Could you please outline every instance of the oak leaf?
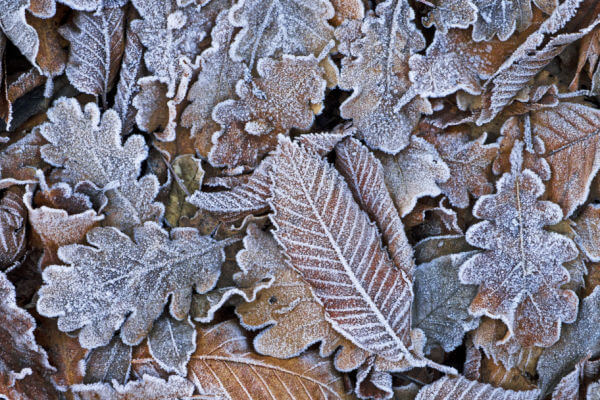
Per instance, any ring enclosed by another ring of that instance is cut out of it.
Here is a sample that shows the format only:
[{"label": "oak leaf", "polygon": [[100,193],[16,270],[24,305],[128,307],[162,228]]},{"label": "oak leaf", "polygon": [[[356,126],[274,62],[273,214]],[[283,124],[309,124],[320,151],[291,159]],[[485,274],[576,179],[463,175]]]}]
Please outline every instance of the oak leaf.
[{"label": "oak leaf", "polygon": [[478,9],[472,0],[436,0],[431,4],[435,7],[423,18],[423,25],[430,28],[433,24],[441,32],[447,32],[449,28],[466,28],[476,21],[477,13]]},{"label": "oak leaf", "polygon": [[575,258],[578,253],[574,242],[565,236],[544,230],[544,226],[555,224],[562,220],[562,213],[557,204],[537,199],[544,193],[544,187],[540,178],[529,169],[522,170],[522,143],[516,143],[511,156],[511,172],[504,174],[497,183],[496,194],[482,196],[475,204],[472,215],[486,220],[470,227],[466,234],[468,243],[486,250],[465,261],[460,270],[460,278],[463,283],[480,285],[479,290],[469,309],[474,316],[486,315],[503,321],[518,341],[525,346],[550,346],[558,340],[562,322],[574,322],[577,312],[578,298],[573,291],[560,289],[561,285],[569,281],[569,274],[562,264]]},{"label": "oak leaf", "polygon": [[230,241],[218,242],[210,237],[200,236],[193,228],[178,228],[171,231],[170,235],[153,222],[147,222],[143,225],[135,228],[133,234],[135,241],[113,227],[96,228],[87,233],[87,241],[93,246],[73,245],[61,247],[58,254],[62,261],[70,265],[53,265],[44,270],[45,285],[40,289],[37,305],[38,312],[44,316],[59,317],[59,329],[67,332],[79,329],[79,337],[82,347],[93,348],[107,344],[116,330],[121,328],[121,337],[126,344],[133,345],[139,343],[151,329],[153,321],[160,316],[169,295],[173,296],[170,306],[171,315],[182,320],[188,312],[194,287],[198,292],[203,293],[213,288],[220,274],[220,267],[224,260],[224,248]]}]

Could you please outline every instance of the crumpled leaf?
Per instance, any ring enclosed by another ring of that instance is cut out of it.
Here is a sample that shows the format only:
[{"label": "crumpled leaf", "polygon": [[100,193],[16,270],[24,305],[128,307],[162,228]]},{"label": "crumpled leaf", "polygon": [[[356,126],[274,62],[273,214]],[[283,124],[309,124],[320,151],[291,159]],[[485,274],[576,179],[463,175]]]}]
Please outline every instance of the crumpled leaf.
[{"label": "crumpled leaf", "polygon": [[[258,293],[255,300],[237,305],[235,311],[242,325],[248,329],[259,329],[266,326],[253,340],[253,349],[260,354],[286,359],[297,356],[314,343],[320,342],[319,350],[321,357],[326,357],[335,352],[334,364],[339,371],[348,371],[356,369],[366,358],[367,354],[337,333],[326,319],[324,308],[314,297],[309,286],[293,268],[288,265],[284,255],[271,235],[254,226],[249,226],[247,235],[244,240],[244,248],[236,256],[239,265],[250,274],[259,275],[257,272],[264,269],[263,275],[273,277],[272,284]],[[310,320],[310,324],[305,323]]]},{"label": "crumpled leaf", "polygon": [[580,379],[583,375],[583,365],[586,360],[584,359],[577,363],[574,370],[562,378],[555,388],[552,393],[552,400],[562,400],[577,399],[579,396],[580,383]]},{"label": "crumpled leaf", "polygon": [[106,105],[106,95],[112,87],[118,71],[124,48],[124,24],[125,16],[122,8],[109,8],[91,12],[76,12],[72,26],[66,26],[59,28],[60,33],[70,42],[70,50],[69,59],[66,69],[67,76],[72,85],[80,91],[101,97]]},{"label": "crumpled leaf", "polygon": [[188,373],[186,367],[191,355],[196,350],[196,332],[195,327],[189,318],[180,321],[168,315],[164,315],[155,321],[151,331],[148,336],[148,345],[150,353],[162,368],[170,372],[176,372],[180,375],[184,376]]},{"label": "crumpled leaf", "polygon": [[434,7],[423,20],[423,25],[430,28],[433,24],[441,32],[447,32],[449,28],[466,28],[477,20],[478,9],[473,2],[477,0],[433,0]]},{"label": "crumpled leaf", "polygon": [[76,395],[76,400],[177,400],[191,396],[194,391],[194,385],[189,381],[181,377],[175,375],[171,376],[166,380],[149,375],[144,375],[142,380],[135,381],[131,381],[124,385],[114,382],[112,384],[104,383],[72,385],[71,389]]},{"label": "crumpled leaf", "polygon": [[485,399],[492,400],[503,400],[507,399],[516,400],[537,400],[539,394],[539,390],[519,391],[519,392],[497,388],[491,385],[468,380],[461,376],[454,378],[446,376],[424,387],[419,392],[415,400],[441,400],[448,399],[450,395],[454,396],[458,396],[462,399],[467,400]]},{"label": "crumpled leaf", "polygon": [[213,119],[221,125],[222,129],[213,136],[213,147],[209,155],[209,161],[214,166],[227,166],[233,168],[240,165],[255,166],[260,157],[274,148],[277,142],[276,138],[278,134],[287,134],[291,128],[308,129],[312,125],[315,113],[313,107],[321,104],[324,98],[326,83],[322,76],[322,71],[315,56],[298,56],[284,55],[281,60],[266,58],[260,59],[257,64],[258,77],[248,82],[241,80],[236,84],[236,90],[239,100],[227,100],[220,103],[213,109]]},{"label": "crumpled leaf", "polygon": [[539,386],[543,395],[549,394],[559,382],[562,377],[574,369],[577,363],[588,355],[597,353],[600,349],[600,332],[596,329],[600,321],[600,290],[597,286],[590,295],[582,300],[577,319],[573,324],[565,326],[562,334],[558,342],[543,352],[538,361],[537,368],[539,376]]},{"label": "crumpled leaf", "polygon": [[232,45],[230,53],[233,60],[239,62],[245,62],[252,68],[260,58],[288,54],[300,56],[319,55],[321,51],[333,38],[333,29],[326,21],[334,16],[334,10],[330,2],[326,0],[307,0],[300,2],[289,0],[238,0],[230,10],[229,19],[234,27],[242,28]]},{"label": "crumpled leaf", "polygon": [[51,144],[42,146],[41,152],[43,159],[55,167],[61,167],[65,178],[74,184],[84,181],[89,181],[104,190],[108,199],[108,204],[104,211],[106,215],[105,224],[117,227],[125,232],[131,232],[132,228],[148,220],[157,220],[163,215],[163,205],[153,201],[158,191],[158,179],[149,173],[138,180],[141,162],[147,157],[147,149],[144,138],[139,135],[130,136],[125,143],[121,145],[121,121],[114,110],[106,110],[100,120],[100,112],[97,106],[91,102],[82,109],[75,99],[60,98],[48,112],[49,121],[35,129]]},{"label": "crumpled leaf", "polygon": [[35,66],[37,53],[39,48],[39,39],[37,33],[33,27],[27,23],[25,12],[30,3],[30,0],[0,0],[0,9],[2,12],[0,15],[0,28],[9,39],[30,62]]},{"label": "crumpled leaf", "polygon": [[376,155],[383,167],[385,181],[388,189],[401,217],[406,216],[414,207],[418,198],[425,196],[435,197],[442,192],[437,183],[446,182],[450,177],[450,170],[433,145],[421,138],[413,137],[408,147],[394,156],[380,153]]},{"label": "crumpled leaf", "polygon": [[50,378],[55,369],[49,364],[47,355],[43,348],[37,344],[33,332],[36,326],[35,320],[24,310],[17,306],[15,299],[15,289],[4,273],[0,272],[0,314],[1,318],[0,329],[0,396],[6,396],[11,399],[20,400],[34,400],[44,398],[58,398],[58,394]]},{"label": "crumpled leaf", "polygon": [[487,220],[471,226],[465,235],[469,244],[486,249],[465,262],[461,267],[459,275],[462,283],[479,285],[479,291],[468,310],[475,316],[486,315],[503,321],[518,341],[525,346],[550,346],[558,340],[562,322],[570,323],[576,319],[578,299],[573,291],[560,289],[561,285],[569,281],[569,274],[562,264],[577,257],[577,249],[573,241],[562,235],[544,230],[544,226],[559,223],[562,219],[562,213],[557,204],[537,199],[544,193],[544,187],[540,178],[529,169],[522,170],[522,144],[517,142],[511,155],[511,172],[503,175],[498,182],[495,194],[483,196],[477,201],[473,209],[473,216]]},{"label": "crumpled leaf", "polygon": [[413,318],[412,327],[423,330],[428,340],[425,349],[426,354],[436,345],[440,346],[447,352],[452,351],[462,343],[464,333],[475,328],[479,323],[478,318],[473,318],[467,311],[469,305],[477,293],[477,287],[470,285],[462,285],[458,278],[458,268],[470,257],[476,252],[471,251],[442,256],[423,264],[418,265],[415,271],[414,286]]},{"label": "crumpled leaf", "polygon": [[38,132],[33,131],[27,134],[20,139],[3,149],[0,154],[0,189],[4,189],[15,184],[31,183],[35,183],[36,168],[42,164],[40,152],[41,146],[45,143],[44,140]]},{"label": "crumpled leaf", "polygon": [[7,191],[0,201],[0,269],[4,270],[20,259],[26,251],[27,240],[26,236],[27,230],[26,225],[27,209],[19,195],[11,191]]},{"label": "crumpled leaf", "polygon": [[279,179],[272,181],[270,205],[274,212],[270,217],[276,228],[274,235],[292,264],[312,287],[315,294],[323,304],[328,319],[334,328],[358,346],[392,361],[404,360],[408,365],[422,366],[427,363],[411,352],[410,321],[411,285],[405,274],[394,266],[388,254],[383,249],[377,228],[370,222],[367,214],[360,210],[344,180],[335,169],[326,162],[285,138],[281,138],[274,158],[273,173]]},{"label": "crumpled leaf", "polygon": [[111,382],[114,381],[124,384],[128,380],[132,357],[132,347],[124,344],[118,336],[114,336],[107,345],[93,349],[89,352],[85,360],[85,375],[82,383]]},{"label": "crumpled leaf", "polygon": [[579,58],[575,75],[569,86],[569,90],[574,91],[578,89],[580,75],[587,62],[588,69],[587,67],[589,78],[593,78],[594,72],[595,71],[600,53],[600,28],[595,28],[595,29],[582,38],[579,50]]},{"label": "crumpled leaf", "polygon": [[316,352],[308,352],[301,356],[286,360],[258,355],[252,352],[249,341],[235,321],[230,320],[205,328],[199,329],[196,352],[192,356],[188,369],[188,377],[193,381],[200,392],[218,398],[226,398],[237,399],[245,396],[249,400],[270,398],[283,399],[296,399],[300,392],[310,398],[351,399],[345,392],[341,375],[337,373],[328,360],[319,358]]},{"label": "crumpled leaf", "polygon": [[139,343],[151,329],[153,321],[160,315],[169,295],[173,296],[170,306],[171,315],[179,319],[184,318],[189,310],[193,288],[202,293],[213,288],[220,274],[220,267],[224,260],[224,248],[230,241],[219,242],[209,237],[199,236],[197,230],[190,228],[177,228],[172,230],[170,235],[153,222],[147,222],[133,231],[134,241],[113,227],[96,228],[87,233],[87,241],[93,246],[71,245],[59,248],[58,256],[68,265],[54,265],[45,269],[43,274],[45,285],[40,289],[37,307],[39,314],[50,317],[59,317],[58,328],[67,332],[79,329],[79,337],[82,347],[93,348],[107,344],[116,330],[121,328],[121,337],[125,344],[134,345]]},{"label": "crumpled leaf", "polygon": [[165,217],[171,226],[179,226],[179,222],[180,218],[185,217],[191,218],[195,215],[197,208],[186,201],[186,196],[200,189],[204,175],[204,171],[201,164],[201,160],[191,155],[180,155],[174,159],[171,166],[174,180],[165,209]]},{"label": "crumpled leaf", "polygon": [[212,111],[217,104],[235,96],[236,92],[236,82],[249,74],[248,67],[242,62],[233,61],[229,56],[234,32],[234,27],[228,19],[228,10],[223,10],[218,16],[214,27],[211,33],[212,42],[211,47],[203,51],[200,57],[201,70],[196,81],[191,87],[186,98],[192,103],[186,107],[180,119],[182,126],[191,128],[191,135],[211,135],[218,130],[218,126],[212,119]]},{"label": "crumpled leaf", "polygon": [[453,206],[463,208],[469,206],[469,194],[476,198],[493,192],[493,186],[490,181],[492,163],[498,153],[498,144],[485,145],[488,135],[484,134],[474,141],[470,141],[468,135],[463,132],[448,132],[426,136],[426,140],[433,144],[450,171],[449,178],[446,182],[439,182],[438,185],[442,193],[446,195]]},{"label": "crumpled leaf", "polygon": [[414,12],[406,0],[387,0],[378,4],[374,14],[367,15],[363,21],[362,30],[363,36],[353,41],[348,48],[340,48],[344,55],[339,83],[340,89],[353,90],[353,94],[340,107],[341,117],[348,119],[352,119],[359,138],[364,139],[369,147],[394,154],[409,145],[411,132],[419,120],[421,113],[431,113],[431,106],[427,100],[417,97],[403,105],[401,110],[396,110],[400,100],[411,84],[408,78],[407,60],[414,53],[425,48],[424,38],[413,24]]}]

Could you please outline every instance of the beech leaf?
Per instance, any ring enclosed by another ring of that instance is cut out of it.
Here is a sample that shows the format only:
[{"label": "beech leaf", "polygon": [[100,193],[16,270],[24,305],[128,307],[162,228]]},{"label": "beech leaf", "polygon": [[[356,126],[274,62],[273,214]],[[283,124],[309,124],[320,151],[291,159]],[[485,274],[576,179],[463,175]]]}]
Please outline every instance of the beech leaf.
[{"label": "beech leaf", "polygon": [[516,400],[538,400],[539,390],[519,391],[506,390],[492,386],[487,384],[469,380],[461,376],[454,378],[446,376],[422,388],[419,392],[415,400],[443,400],[448,399],[450,395],[466,400],[475,400],[483,398],[490,400],[503,400],[507,399]]},{"label": "beech leaf", "polygon": [[164,315],[155,321],[153,327],[148,336],[148,345],[150,353],[162,368],[170,372],[176,372],[180,375],[184,376],[188,373],[186,367],[191,355],[196,350],[196,332],[195,327],[189,318],[179,321],[168,315]]},{"label": "beech leaf", "polygon": [[110,382],[115,381],[123,384],[128,380],[132,357],[132,347],[124,344],[118,336],[114,336],[107,345],[93,349],[89,352],[85,360],[85,375],[82,383]]}]

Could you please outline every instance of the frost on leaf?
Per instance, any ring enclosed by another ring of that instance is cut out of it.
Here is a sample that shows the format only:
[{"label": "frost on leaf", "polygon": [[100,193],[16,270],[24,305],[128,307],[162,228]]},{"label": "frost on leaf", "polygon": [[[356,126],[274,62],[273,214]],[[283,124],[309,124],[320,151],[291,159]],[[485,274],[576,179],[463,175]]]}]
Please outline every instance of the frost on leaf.
[{"label": "frost on leaf", "polygon": [[413,252],[405,233],[403,224],[397,210],[385,184],[384,171],[380,161],[364,146],[357,140],[350,138],[339,144],[336,148],[336,165],[345,178],[349,186],[359,203],[375,222],[382,233],[382,238],[396,267],[402,269],[411,279],[414,267]]},{"label": "frost on leaf", "polygon": [[33,332],[36,325],[34,319],[24,310],[18,307],[16,303],[14,287],[4,273],[0,272],[0,397],[6,396],[10,399],[27,399],[58,398],[58,393],[49,378],[55,370],[48,362],[48,358],[44,349],[37,344]]},{"label": "frost on leaf", "polygon": [[154,324],[148,336],[148,345],[150,353],[162,368],[169,372],[176,372],[180,375],[186,376],[187,371],[186,367],[191,355],[196,350],[196,332],[195,327],[189,318],[180,321],[164,313]]},{"label": "frost on leaf", "polygon": [[282,399],[293,399],[299,394],[305,394],[307,398],[348,399],[352,398],[345,391],[341,375],[335,371],[329,360],[320,358],[316,352],[308,352],[301,356],[286,360],[282,360],[253,353],[251,344],[235,321],[230,320],[205,328],[199,328],[196,352],[192,356],[188,369],[188,376],[195,384],[199,392],[219,398],[256,400],[269,398]]},{"label": "frost on leaf", "polygon": [[550,394],[562,377],[574,369],[577,363],[591,354],[597,354],[600,349],[600,332],[597,328],[600,323],[600,290],[597,286],[590,295],[582,300],[577,319],[572,325],[566,325],[559,341],[543,352],[538,361],[537,369],[539,376],[539,386],[543,394]]},{"label": "frost on leaf", "polygon": [[242,28],[236,36],[230,51],[231,58],[238,62],[246,62],[252,69],[259,58],[289,54],[301,56],[313,55],[318,56],[326,45],[333,39],[333,28],[326,21],[334,16],[334,9],[328,0],[305,0],[300,2],[292,0],[238,0],[229,12],[229,19],[233,26]]},{"label": "frost on leaf", "polygon": [[215,166],[235,167],[241,165],[255,166],[260,157],[275,147],[277,134],[287,134],[291,128],[305,129],[311,128],[314,118],[314,108],[322,104],[326,84],[315,56],[298,56],[284,55],[281,60],[266,58],[260,59],[257,66],[259,77],[247,82],[243,80],[238,81],[236,85],[237,100],[227,100],[220,103],[213,109],[212,117],[223,128],[213,136],[213,147],[209,155],[209,161]]},{"label": "frost on leaf", "polygon": [[519,391],[506,390],[492,386],[487,384],[469,380],[461,376],[456,378],[446,376],[428,385],[420,390],[415,400],[443,400],[451,398],[459,398],[465,400],[476,400],[480,399],[495,400],[504,400],[508,399],[515,400],[537,400],[539,395],[539,390]]},{"label": "frost on leaf", "polygon": [[73,26],[60,27],[60,32],[70,43],[70,53],[66,71],[67,76],[72,85],[81,92],[100,96],[106,104],[106,94],[111,89],[118,72],[124,48],[124,11],[119,8],[110,8],[91,12],[77,12],[73,20]]},{"label": "frost on leaf", "polygon": [[596,262],[600,262],[600,206],[596,204],[588,204],[577,217],[574,221],[573,229],[576,233],[576,241],[589,260]]},{"label": "frost on leaf", "polygon": [[96,228],[87,234],[87,241],[93,246],[71,245],[60,248],[58,255],[67,265],[53,265],[44,270],[45,285],[40,289],[37,307],[39,314],[51,317],[59,317],[58,329],[68,332],[78,329],[80,342],[83,347],[92,348],[107,344],[116,330],[120,328],[123,342],[130,345],[138,344],[151,329],[153,321],[159,317],[169,295],[172,295],[169,312],[178,319],[183,319],[188,313],[194,286],[197,292],[203,293],[213,288],[220,274],[220,267],[224,260],[224,248],[229,242],[219,242],[207,236],[200,236],[193,228],[177,228],[172,230],[170,236],[154,222],[147,222],[142,226],[135,228],[133,233],[135,241],[112,227]]},{"label": "frost on leaf", "polygon": [[278,178],[272,182],[270,203],[274,213],[269,216],[276,227],[274,234],[293,266],[312,287],[315,294],[323,304],[328,319],[334,328],[360,347],[394,361],[403,360],[410,364],[424,365],[426,361],[415,358],[411,351],[410,322],[411,284],[403,272],[396,268],[382,245],[378,230],[355,202],[352,194],[343,178],[331,165],[286,139],[282,137],[274,158],[273,173]]},{"label": "frost on leaf", "polygon": [[425,42],[423,37],[413,24],[414,12],[405,0],[388,0],[377,5],[376,12],[365,17],[362,27],[363,36],[353,41],[345,50],[340,77],[339,87],[346,90],[353,90],[353,94],[340,107],[341,117],[348,119],[352,119],[359,137],[365,140],[369,147],[394,154],[406,147],[409,143],[409,136],[420,118],[421,113],[430,113],[430,105],[428,101],[419,97],[405,102],[400,110],[396,110],[400,100],[410,87],[407,62],[411,54],[424,48]]},{"label": "frost on leaf", "polygon": [[[506,40],[512,35],[515,30],[523,31],[531,24],[533,15],[531,0],[519,0],[507,2],[503,0],[473,0],[478,10],[477,20],[474,25],[472,36],[474,41],[489,41],[496,35],[502,41]],[[559,1],[556,0],[533,0],[536,6],[547,14],[551,14],[554,10]]]},{"label": "frost on leaf", "polygon": [[274,278],[272,284],[258,293],[255,300],[239,304],[236,308],[236,314],[245,328],[256,329],[266,326],[253,341],[253,348],[260,354],[285,359],[299,355],[315,342],[320,342],[320,355],[324,358],[336,352],[334,363],[337,369],[343,371],[354,370],[365,361],[367,354],[337,333],[326,319],[325,311],[312,294],[311,288],[293,268],[288,265],[283,253],[272,236],[255,226],[250,226],[244,241],[245,249],[240,251],[236,257],[239,265],[250,274],[255,274],[262,268]]},{"label": "frost on leaf", "polygon": [[76,394],[78,400],[176,400],[190,397],[194,391],[194,386],[190,381],[178,376],[171,376],[166,380],[149,375],[144,375],[142,380],[131,381],[124,385],[122,385],[117,382],[110,383],[84,384],[73,385],[70,389]]},{"label": "frost on leaf", "polygon": [[124,344],[118,336],[114,336],[107,345],[93,349],[88,354],[85,359],[85,375],[83,379],[83,383],[110,382],[114,380],[122,384],[128,380],[132,357],[132,347]]},{"label": "frost on leaf", "polygon": [[130,136],[125,143],[121,145],[121,122],[115,111],[107,110],[100,119],[100,111],[94,103],[87,104],[83,111],[75,99],[60,98],[47,113],[50,121],[43,124],[37,128],[43,137],[51,143],[42,147],[41,152],[44,160],[56,167],[61,167],[65,178],[74,185],[83,181],[88,181],[104,190],[108,199],[108,204],[104,211],[106,215],[105,223],[130,233],[132,228],[148,220],[156,220],[163,215],[163,205],[153,202],[158,190],[158,181],[154,175],[146,175],[138,180],[141,163],[147,156],[147,149],[144,138],[139,135]]},{"label": "frost on leaf", "polygon": [[27,213],[27,209],[20,197],[17,193],[8,190],[0,200],[0,270],[4,270],[20,259],[26,251],[27,237],[26,239],[27,230],[26,225]]},{"label": "frost on leaf", "polygon": [[394,156],[381,153],[377,155],[383,167],[385,181],[388,189],[401,217],[406,216],[414,207],[418,198],[425,196],[430,196],[434,197],[440,194],[441,190],[438,184],[447,181],[450,177],[450,170],[433,145],[418,137],[412,137],[409,146]]},{"label": "frost on leaf", "polygon": [[558,340],[562,322],[574,322],[577,312],[578,298],[573,291],[560,289],[561,285],[569,281],[569,274],[562,264],[575,258],[578,253],[573,241],[565,236],[544,230],[544,226],[556,224],[562,220],[562,213],[557,204],[537,199],[544,193],[544,186],[540,178],[529,169],[522,170],[522,144],[517,142],[511,155],[511,172],[504,174],[497,183],[496,194],[482,196],[473,207],[473,216],[486,220],[470,227],[466,234],[468,243],[486,250],[467,260],[461,267],[460,278],[463,283],[480,285],[479,290],[469,309],[474,316],[486,315],[503,321],[518,341],[525,346],[550,346]]},{"label": "frost on leaf", "polygon": [[226,7],[228,2],[224,0],[213,0],[205,6],[199,7],[193,4],[180,8],[176,5],[176,0],[154,1],[146,0],[131,0],[143,19],[133,21],[131,25],[133,30],[138,36],[146,49],[144,57],[146,67],[155,79],[167,85],[167,97],[174,97],[181,75],[191,70],[190,65],[195,62],[195,57],[201,53],[200,43],[212,26],[217,14]]},{"label": "frost on leaf", "polygon": [[469,141],[469,135],[464,132],[446,132],[426,136],[426,139],[436,147],[442,159],[448,166],[450,170],[450,176],[447,181],[438,183],[442,193],[446,195],[453,206],[463,208],[469,206],[469,193],[476,198],[493,192],[493,186],[490,182],[492,162],[498,154],[498,144],[484,145],[488,135],[484,134],[474,141]]},{"label": "frost on leaf", "polygon": [[472,300],[477,292],[477,288],[471,285],[462,285],[458,278],[458,270],[461,264],[474,254],[473,252],[464,252],[439,257],[427,263],[418,265],[415,271],[414,286],[413,327],[423,330],[427,338],[425,352],[437,345],[441,346],[446,352],[450,352],[461,344],[465,332],[474,328],[478,325],[479,321],[468,314],[467,309]]},{"label": "frost on leaf", "polygon": [[466,28],[476,21],[477,13],[478,10],[473,1],[474,0],[436,0],[432,3],[434,7],[423,20],[423,24],[427,27],[436,26],[440,32],[447,32],[449,28]]},{"label": "frost on leaf", "polygon": [[36,65],[36,58],[39,47],[39,39],[36,30],[26,22],[26,10],[30,3],[30,0],[0,0],[0,28],[9,39],[32,64]]},{"label": "frost on leaf", "polygon": [[218,16],[214,27],[211,33],[212,45],[201,54],[201,70],[196,81],[189,90],[187,98],[191,103],[184,111],[181,117],[182,126],[191,128],[191,135],[199,134],[210,135],[218,130],[218,126],[212,119],[213,108],[219,103],[228,99],[235,97],[236,82],[249,73],[248,69],[244,63],[231,60],[229,56],[230,47],[234,32],[234,28],[227,18],[228,10],[224,10]]}]

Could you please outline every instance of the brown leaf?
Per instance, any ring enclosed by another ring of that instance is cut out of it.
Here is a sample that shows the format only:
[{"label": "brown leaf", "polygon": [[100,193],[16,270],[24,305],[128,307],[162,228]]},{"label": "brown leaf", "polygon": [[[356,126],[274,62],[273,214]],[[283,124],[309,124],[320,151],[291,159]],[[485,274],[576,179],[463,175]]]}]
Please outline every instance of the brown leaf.
[{"label": "brown leaf", "polygon": [[4,270],[20,259],[25,252],[27,243],[26,234],[27,230],[26,227],[27,209],[19,195],[15,192],[7,191],[0,201],[0,269]]},{"label": "brown leaf", "polygon": [[35,176],[37,167],[41,167],[42,163],[40,152],[40,148],[45,142],[42,136],[36,132],[32,132],[27,134],[18,140],[2,150],[0,158],[0,190],[15,184],[30,183],[35,183]]},{"label": "brown leaf", "polygon": [[67,11],[66,7],[59,7],[56,14],[53,12],[50,19],[46,19],[38,18],[27,15],[27,22],[36,30],[39,40],[39,46],[36,61],[43,75],[50,79],[60,76],[64,72],[67,61],[67,53],[61,44],[63,40],[59,34],[59,26]]},{"label": "brown leaf", "polygon": [[569,86],[569,90],[573,91],[578,90],[580,75],[587,62],[588,67],[587,70],[589,78],[592,78],[592,76],[596,67],[600,53],[600,28],[595,28],[595,29],[583,37],[579,45],[579,57],[576,71],[572,81]]}]

